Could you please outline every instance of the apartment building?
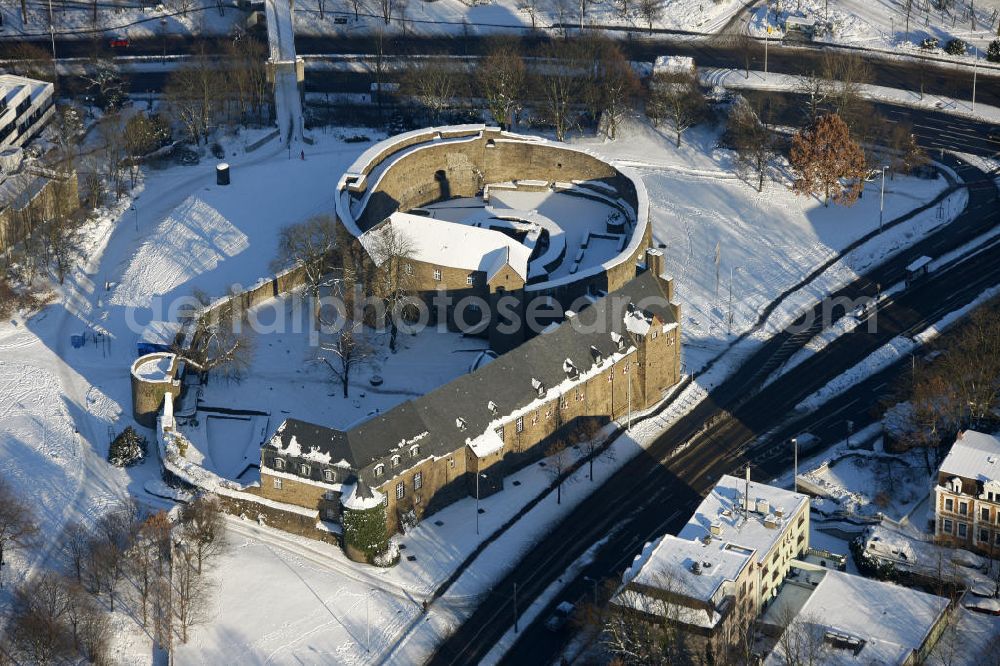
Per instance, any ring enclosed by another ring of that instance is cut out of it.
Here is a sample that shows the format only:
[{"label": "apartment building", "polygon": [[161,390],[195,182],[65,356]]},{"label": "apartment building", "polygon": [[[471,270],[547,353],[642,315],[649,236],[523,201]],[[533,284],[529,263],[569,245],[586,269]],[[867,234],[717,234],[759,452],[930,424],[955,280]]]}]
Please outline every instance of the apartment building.
[{"label": "apartment building", "polygon": [[54,85],[50,83],[13,75],[0,75],[0,149],[22,146],[39,133],[54,113]]},{"label": "apartment building", "polygon": [[932,492],[935,541],[992,555],[1000,554],[1000,441],[995,437],[974,431],[964,431],[959,434],[950,451],[941,464]]}]

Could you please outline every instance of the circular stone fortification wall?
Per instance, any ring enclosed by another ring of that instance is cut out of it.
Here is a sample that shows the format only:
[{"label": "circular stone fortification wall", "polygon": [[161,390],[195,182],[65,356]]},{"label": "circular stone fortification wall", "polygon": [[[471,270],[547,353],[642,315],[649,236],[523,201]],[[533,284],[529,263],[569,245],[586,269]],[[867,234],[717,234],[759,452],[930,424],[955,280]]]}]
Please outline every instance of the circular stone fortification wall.
[{"label": "circular stone fortification wall", "polygon": [[392,137],[371,147],[360,156],[339,181],[336,202],[338,219],[357,237],[395,212],[403,212],[454,197],[476,197],[486,185],[509,184],[529,190],[550,189],[601,201],[623,212],[627,242],[613,260],[556,280],[538,281],[528,286],[527,291],[555,296],[564,302],[589,292],[615,290],[636,275],[636,265],[643,262],[651,240],[648,199],[642,182],[628,169],[618,168],[587,151],[536,137],[520,135],[481,125],[461,125],[420,130]]},{"label": "circular stone fortification wall", "polygon": [[135,360],[130,370],[133,416],[138,423],[147,427],[155,427],[158,414],[162,406],[166,393],[170,393],[176,397],[180,394],[180,381],[176,379],[178,359],[174,353],[157,352],[142,356]]}]

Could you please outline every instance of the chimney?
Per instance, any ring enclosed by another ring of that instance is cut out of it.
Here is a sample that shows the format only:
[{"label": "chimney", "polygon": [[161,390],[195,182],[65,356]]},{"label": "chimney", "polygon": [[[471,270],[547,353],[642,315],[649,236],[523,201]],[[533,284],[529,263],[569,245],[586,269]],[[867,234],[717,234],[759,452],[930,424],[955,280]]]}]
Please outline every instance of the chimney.
[{"label": "chimney", "polygon": [[666,275],[665,258],[663,251],[655,248],[650,248],[646,250],[646,259],[647,269],[653,273],[663,284],[664,291],[669,302],[674,303],[674,286],[672,277]]}]

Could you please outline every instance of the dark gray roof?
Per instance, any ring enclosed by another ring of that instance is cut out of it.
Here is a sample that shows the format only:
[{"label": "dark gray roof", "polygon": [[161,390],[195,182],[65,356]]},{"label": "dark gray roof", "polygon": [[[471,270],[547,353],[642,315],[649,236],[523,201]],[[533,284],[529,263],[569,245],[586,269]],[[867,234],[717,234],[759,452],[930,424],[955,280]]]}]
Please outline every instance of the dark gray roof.
[{"label": "dark gray roof", "polygon": [[[330,454],[333,462],[344,458],[359,472],[379,461],[387,462],[396,452],[408,459],[409,445],[420,444],[420,459],[430,455],[443,456],[460,449],[466,441],[483,433],[492,421],[527,405],[539,396],[532,380],[549,388],[557,386],[568,377],[563,365],[567,359],[582,373],[595,363],[595,350],[606,358],[618,350],[611,332],[624,336],[627,346],[633,337],[625,328],[624,319],[630,303],[641,305],[644,312],[654,315],[664,323],[675,323],[674,310],[667,302],[662,282],[648,270],[620,289],[600,299],[568,321],[546,333],[540,334],[474,372],[462,376],[421,397],[408,401],[346,432],[289,419],[284,430],[295,435],[304,453],[313,445]],[[496,404],[497,414],[490,411],[489,402]],[[459,428],[458,419],[464,421],[464,428]]]}]

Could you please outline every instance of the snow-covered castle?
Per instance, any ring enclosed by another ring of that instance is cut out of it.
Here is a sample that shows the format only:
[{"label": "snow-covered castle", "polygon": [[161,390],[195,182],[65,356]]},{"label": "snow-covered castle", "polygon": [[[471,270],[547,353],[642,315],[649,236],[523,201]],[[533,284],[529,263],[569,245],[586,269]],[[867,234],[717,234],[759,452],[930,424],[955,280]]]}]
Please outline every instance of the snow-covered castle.
[{"label": "snow-covered castle", "polygon": [[261,450],[261,495],[267,499],[319,511],[322,520],[336,522],[358,478],[386,497],[389,528],[394,530],[410,511],[418,519],[478,490],[481,497],[502,490],[506,475],[542,457],[552,441],[571,438],[585,423],[604,423],[653,406],[680,378],[680,314],[670,279],[652,268],[549,331],[535,337],[488,364],[425,395],[405,403],[350,430],[338,430],[293,419],[286,420]]}]

